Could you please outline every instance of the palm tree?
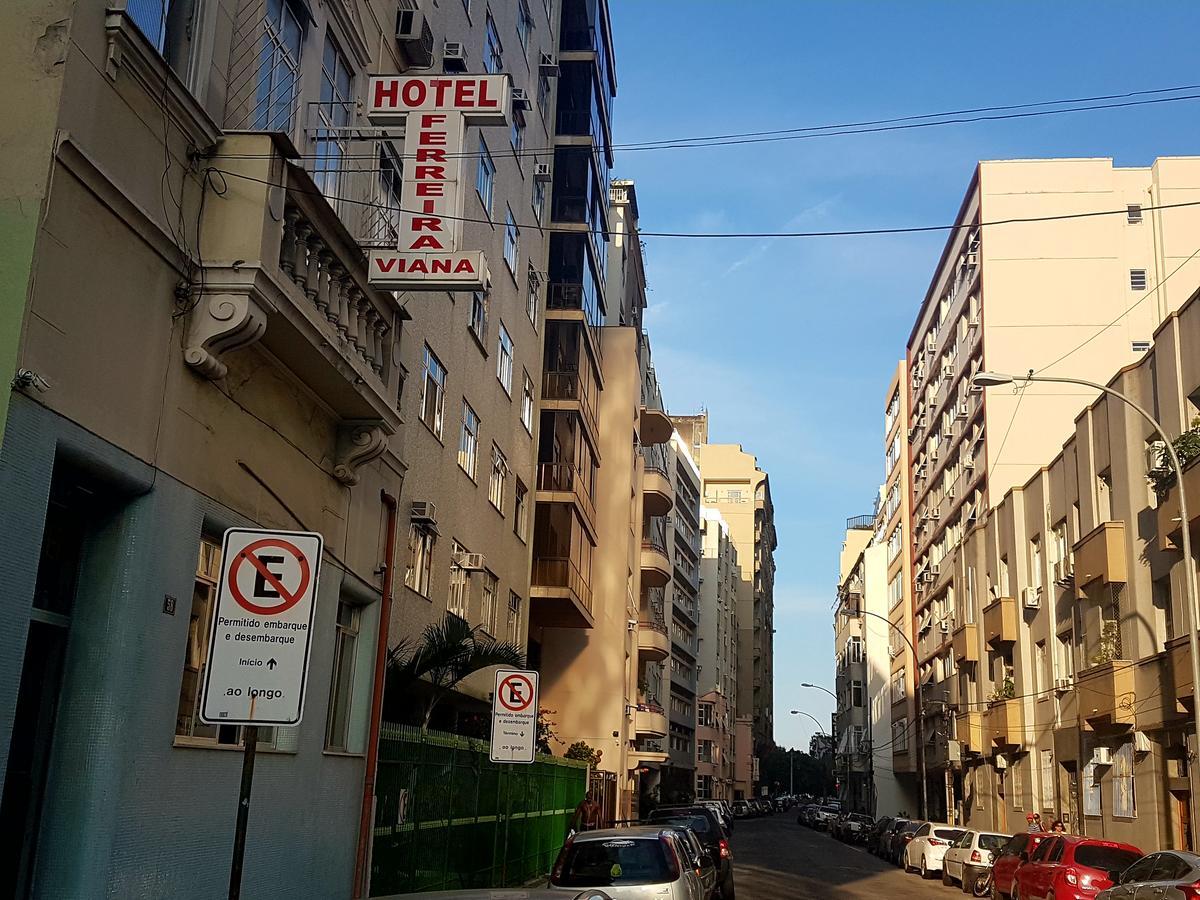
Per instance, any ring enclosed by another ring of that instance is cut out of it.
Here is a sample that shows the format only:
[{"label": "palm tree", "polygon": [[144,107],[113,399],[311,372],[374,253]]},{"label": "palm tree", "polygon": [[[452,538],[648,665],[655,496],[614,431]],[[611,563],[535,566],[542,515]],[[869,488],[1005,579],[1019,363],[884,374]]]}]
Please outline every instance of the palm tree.
[{"label": "palm tree", "polygon": [[473,627],[456,615],[447,614],[444,619],[426,626],[419,641],[414,643],[406,639],[390,649],[387,661],[389,689],[395,692],[404,691],[408,685],[417,680],[425,681],[432,688],[421,702],[421,730],[427,731],[433,711],[439,702],[463,680],[473,673],[495,666],[524,667],[525,661],[524,652],[512,643],[498,641],[483,631],[482,627]]}]

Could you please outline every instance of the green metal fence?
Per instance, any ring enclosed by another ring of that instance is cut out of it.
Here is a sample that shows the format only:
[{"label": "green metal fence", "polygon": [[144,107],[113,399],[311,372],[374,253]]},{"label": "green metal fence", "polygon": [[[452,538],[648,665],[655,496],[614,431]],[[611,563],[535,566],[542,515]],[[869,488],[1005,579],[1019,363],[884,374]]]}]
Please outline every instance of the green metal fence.
[{"label": "green metal fence", "polygon": [[587,781],[587,764],[543,755],[532,764],[492,763],[488,758],[488,745],[482,741],[384,723],[381,732],[371,879],[371,896],[432,890],[519,885],[547,874],[565,838],[574,809],[583,798]]}]

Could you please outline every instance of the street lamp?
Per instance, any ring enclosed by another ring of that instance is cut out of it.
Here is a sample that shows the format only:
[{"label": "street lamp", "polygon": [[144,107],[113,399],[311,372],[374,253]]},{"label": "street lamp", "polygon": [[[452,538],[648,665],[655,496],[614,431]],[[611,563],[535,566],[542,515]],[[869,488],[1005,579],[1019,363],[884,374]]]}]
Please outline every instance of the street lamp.
[{"label": "street lamp", "polygon": [[[1189,636],[1193,689],[1194,693],[1200,690],[1200,610],[1190,536],[1190,524],[1181,462],[1170,438],[1161,424],[1143,408],[1125,395],[1105,385],[1083,379],[1066,377],[1034,376],[1032,368],[1025,376],[1015,376],[992,372],[978,372],[972,379],[972,385],[987,387],[1015,384],[1017,381],[1072,384],[1089,387],[1125,403],[1147,421],[1164,443],[1166,452],[1176,475],[1178,487],[1186,590],[1188,594],[1190,623]],[[1200,736],[1200,694],[1193,698],[1194,720],[1197,733]]]},{"label": "street lamp", "polygon": [[[835,709],[838,702],[838,698],[836,694],[824,686],[812,683],[801,683],[801,687],[822,690],[835,700]],[[847,792],[851,791],[850,785],[851,779],[850,777],[851,765],[848,754],[846,757],[846,776]],[[836,762],[833,767],[836,769]]]},{"label": "street lamp", "polygon": [[[790,715],[804,715],[811,719],[817,727],[817,732],[829,739],[830,743],[831,764],[832,764],[833,744],[833,739],[822,727],[820,721],[810,714],[804,711],[798,710],[791,710]],[[790,759],[790,772],[791,792],[794,796],[794,749]],[[805,687],[811,685],[801,685]]]},{"label": "street lamp", "polygon": [[837,701],[836,694],[823,686],[812,683],[801,683],[800,687],[823,690]]}]

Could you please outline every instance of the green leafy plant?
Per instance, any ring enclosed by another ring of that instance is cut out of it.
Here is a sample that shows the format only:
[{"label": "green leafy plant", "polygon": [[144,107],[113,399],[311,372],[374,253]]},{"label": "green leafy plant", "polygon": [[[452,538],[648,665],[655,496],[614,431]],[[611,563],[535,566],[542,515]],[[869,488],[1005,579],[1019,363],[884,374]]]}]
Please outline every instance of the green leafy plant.
[{"label": "green leafy plant", "polygon": [[536,726],[536,740],[538,752],[545,754],[552,754],[552,743],[563,744],[556,731],[556,722],[548,717],[558,714],[557,711],[545,708],[539,708]]},{"label": "green leafy plant", "polygon": [[1119,638],[1119,626],[1115,620],[1106,620],[1103,625],[1097,649],[1090,659],[1094,665],[1099,665],[1116,660],[1120,657]]},{"label": "green leafy plant", "polygon": [[598,768],[602,759],[603,751],[593,748],[584,741],[578,741],[571,744],[563,757],[569,759],[588,762],[592,769]]},{"label": "green leafy plant", "polygon": [[[1173,441],[1172,445],[1182,466],[1186,467],[1193,459],[1200,457],[1200,415],[1192,420],[1190,428]],[[1148,470],[1147,479],[1153,487],[1159,500],[1164,499],[1170,488],[1175,483],[1177,476],[1172,467],[1169,455],[1162,449],[1155,466]]]},{"label": "green leafy plant", "polygon": [[988,697],[989,703],[995,703],[1015,698],[1015,682],[1011,675],[1006,675],[1001,683]]}]

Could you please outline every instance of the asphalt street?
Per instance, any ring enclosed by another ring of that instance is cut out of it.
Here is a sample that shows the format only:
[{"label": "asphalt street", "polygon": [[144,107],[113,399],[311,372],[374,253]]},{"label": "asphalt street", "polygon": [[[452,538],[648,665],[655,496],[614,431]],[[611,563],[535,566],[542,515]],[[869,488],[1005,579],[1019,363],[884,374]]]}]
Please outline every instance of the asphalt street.
[{"label": "asphalt street", "polygon": [[821,832],[796,824],[795,812],[761,818],[736,821],[732,842],[736,889],[740,900],[864,900],[960,900],[965,897],[958,887],[943,887],[939,879],[925,881],[875,857],[862,848],[842,843]]}]

